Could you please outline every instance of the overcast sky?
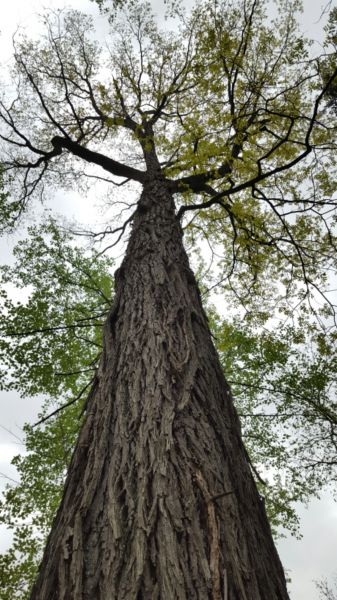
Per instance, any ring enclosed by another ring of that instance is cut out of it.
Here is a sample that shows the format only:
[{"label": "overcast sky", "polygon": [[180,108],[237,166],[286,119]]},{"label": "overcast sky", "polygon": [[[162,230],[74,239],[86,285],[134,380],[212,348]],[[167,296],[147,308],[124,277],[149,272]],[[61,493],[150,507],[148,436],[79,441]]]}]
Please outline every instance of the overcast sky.
[{"label": "overcast sky", "polygon": [[[284,567],[292,581],[289,587],[291,600],[318,600],[318,595],[313,581],[325,577],[329,579],[337,572],[337,507],[327,492],[320,500],[313,501],[307,509],[300,507],[303,537],[301,541],[290,538],[281,541],[278,545]],[[36,32],[36,13],[41,13],[44,7],[60,8],[70,6],[97,15],[96,5],[86,0],[13,0],[6,4],[6,11],[2,10],[1,19],[0,55],[4,64],[9,62],[11,54],[11,38],[18,25],[26,28],[29,33]],[[15,438],[7,431],[0,428],[0,472],[15,479],[15,472],[10,463],[11,458],[24,448],[20,441],[22,424],[27,421],[34,422],[40,406],[39,398],[21,400],[17,395],[7,393],[0,396],[0,424],[11,431],[20,439]],[[329,4],[334,7],[337,1],[311,0],[304,0],[304,13],[302,23],[303,32],[321,44],[324,16],[320,18],[325,7]],[[87,202],[75,195],[70,206],[68,201],[60,197],[57,198],[57,210],[88,221],[95,215]],[[2,262],[10,258],[10,241],[2,240],[0,250]],[[9,538],[4,531],[0,528],[0,551],[5,548]],[[98,16],[97,21],[99,30],[104,37],[106,31],[103,18]],[[2,477],[0,481],[0,490],[6,480]],[[159,4],[154,3],[156,10],[160,10]]]}]

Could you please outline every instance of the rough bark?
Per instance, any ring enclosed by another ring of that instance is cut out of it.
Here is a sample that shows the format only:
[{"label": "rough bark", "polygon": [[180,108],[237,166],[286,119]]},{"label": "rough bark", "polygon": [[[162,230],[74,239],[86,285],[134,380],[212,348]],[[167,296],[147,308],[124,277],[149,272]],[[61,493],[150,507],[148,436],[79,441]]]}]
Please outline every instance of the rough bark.
[{"label": "rough bark", "polygon": [[284,600],[288,598],[283,570],[273,543],[263,503],[256,489],[241,439],[239,421],[213,345],[197,286],[183,247],[181,227],[175,217],[173,199],[160,174],[145,183],[123,264],[116,274],[116,298],[105,327],[104,350],[94,390],[89,401],[86,418],[71,463],[62,501],[50,535],[38,578],[31,595],[31,600]]}]

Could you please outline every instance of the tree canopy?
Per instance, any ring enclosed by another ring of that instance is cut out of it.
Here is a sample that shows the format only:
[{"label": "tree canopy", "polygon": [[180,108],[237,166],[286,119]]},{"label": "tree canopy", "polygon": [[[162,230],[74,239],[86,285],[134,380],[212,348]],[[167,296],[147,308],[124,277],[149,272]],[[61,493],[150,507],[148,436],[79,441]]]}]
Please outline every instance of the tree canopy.
[{"label": "tree canopy", "polygon": [[[1,102],[2,138],[5,144],[4,173],[16,191],[3,208],[7,226],[14,222],[25,209],[31,196],[43,193],[48,181],[63,187],[98,172],[88,171],[94,165],[124,180],[143,182],[146,154],[154,143],[164,175],[180,200],[179,217],[194,215],[189,230],[195,237],[203,235],[224,254],[220,268],[242,303],[251,285],[255,293],[265,276],[281,285],[289,302],[293,295],[310,301],[325,288],[327,270],[333,269],[334,253],[331,220],[334,208],[333,192],[335,183],[334,143],[334,120],[325,100],[333,87],[335,72],[327,59],[310,58],[308,46],[298,32],[295,16],[297,4],[277,3],[280,13],[267,26],[265,2],[257,1],[233,5],[227,2],[200,3],[188,16],[181,16],[172,31],[161,31],[154,20],[149,6],[132,2],[127,14],[112,23],[111,41],[105,50],[93,39],[91,20],[76,11],[49,13],[45,16],[46,34],[36,42],[22,36],[15,40],[15,91],[10,103]],[[325,295],[327,310],[333,313],[334,309]],[[273,289],[272,298],[281,296]]]},{"label": "tree canopy", "polygon": [[[76,11],[48,11],[44,16],[45,34],[36,41],[19,34],[14,41],[13,87],[0,106],[1,161],[5,192],[1,196],[1,229],[7,232],[19,226],[35,197],[41,200],[54,189],[80,189],[83,193],[101,183],[115,205],[114,221],[95,232],[77,228],[71,234],[53,218],[28,230],[28,238],[16,246],[16,266],[1,268],[4,290],[9,282],[29,291],[27,302],[14,302],[6,291],[2,292],[3,312],[0,347],[4,389],[16,389],[23,395],[46,394],[46,403],[41,420],[64,405],[69,406],[35,428],[25,428],[28,455],[15,459],[22,481],[6,491],[6,504],[1,505],[1,520],[15,529],[14,546],[1,558],[2,598],[22,597],[35,572],[36,558],[58,503],[61,486],[79,425],[83,406],[101,350],[101,326],[112,299],[110,249],[126,234],[133,218],[134,198],[128,190],[145,180],[151,153],[158,155],[161,172],[177,199],[177,218],[183,220],[186,244],[193,258],[207,244],[207,262],[195,260],[205,301],[213,289],[222,294],[230,313],[225,319],[208,301],[209,316],[226,376],[232,385],[252,466],[274,526],[282,525],[296,531],[295,500],[305,500],[336,479],[335,304],[332,291],[336,266],[336,211],[335,10],[331,13],[324,56],[313,56],[309,42],[299,34],[296,17],[300,3],[274,2],[275,16],[267,20],[269,5],[261,0],[199,2],[189,13],[170,3],[171,15],[164,30],[159,27],[148,3],[115,3],[113,10],[98,2],[111,18],[111,36],[105,48],[95,38],[91,19]],[[77,242],[87,237],[102,244],[90,249]]]}]

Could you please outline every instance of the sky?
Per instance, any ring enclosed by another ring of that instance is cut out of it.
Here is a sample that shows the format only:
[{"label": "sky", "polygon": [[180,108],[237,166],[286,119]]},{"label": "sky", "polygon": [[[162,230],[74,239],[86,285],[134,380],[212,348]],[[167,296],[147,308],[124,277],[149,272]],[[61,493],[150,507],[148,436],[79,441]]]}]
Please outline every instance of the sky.
[{"label": "sky", "polygon": [[[337,570],[337,505],[333,502],[330,493],[325,493],[321,499],[312,501],[307,509],[300,505],[299,510],[301,521],[302,541],[288,537],[278,542],[278,547],[284,567],[291,581],[289,588],[291,600],[318,600],[318,593],[313,581],[325,577],[330,581]],[[10,465],[11,457],[24,450],[21,427],[26,421],[35,422],[41,403],[40,397],[20,399],[14,392],[0,395],[0,475],[0,490],[9,478],[16,479],[15,469]],[[11,38],[18,26],[25,27],[30,34],[37,34],[36,14],[43,12],[43,8],[61,8],[67,5],[98,16],[96,6],[87,0],[12,0],[6,6],[6,12],[2,11],[0,29],[0,56],[4,65],[9,64],[11,53]],[[301,24],[304,32],[319,45],[322,39],[322,29],[325,17],[320,18],[324,9],[329,3],[324,0],[304,0],[304,12]],[[57,211],[64,213],[69,217],[73,216],[81,220],[89,221],[94,218],[94,209],[76,193],[71,199],[57,195]],[[14,240],[5,239],[0,242],[1,263],[10,260],[10,250]],[[9,538],[4,530],[0,527],[0,552],[6,548]],[[100,35],[104,36],[106,31],[104,17],[97,17],[96,21]],[[337,6],[337,0],[332,0],[331,7]],[[159,10],[154,0],[153,5]]]}]

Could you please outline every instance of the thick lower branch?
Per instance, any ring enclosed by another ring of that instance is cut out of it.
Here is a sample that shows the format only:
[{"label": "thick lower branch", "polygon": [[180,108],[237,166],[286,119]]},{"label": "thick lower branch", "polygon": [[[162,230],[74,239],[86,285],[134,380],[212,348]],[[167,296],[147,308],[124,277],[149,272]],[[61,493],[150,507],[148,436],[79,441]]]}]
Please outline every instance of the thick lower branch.
[{"label": "thick lower branch", "polygon": [[69,139],[58,136],[56,136],[50,141],[55,149],[66,149],[72,154],[81,158],[88,162],[101,166],[103,169],[116,176],[134,180],[144,184],[145,174],[146,173],[134,168],[123,164],[100,153],[92,151],[76,142]]}]

